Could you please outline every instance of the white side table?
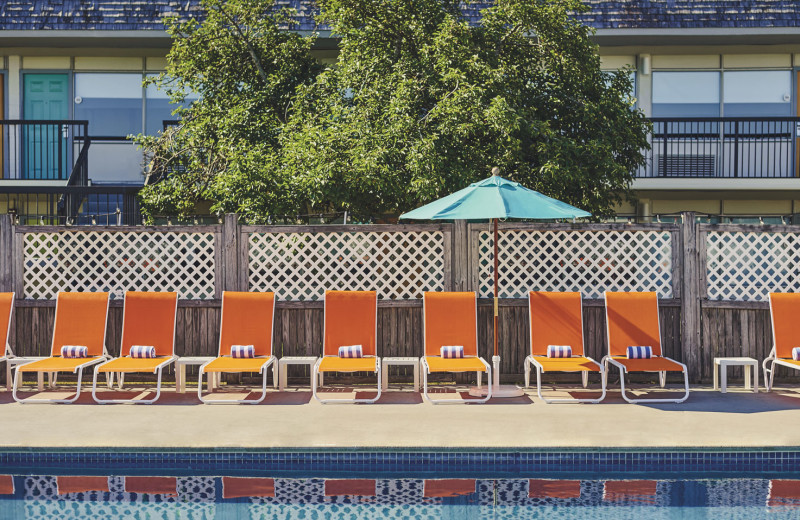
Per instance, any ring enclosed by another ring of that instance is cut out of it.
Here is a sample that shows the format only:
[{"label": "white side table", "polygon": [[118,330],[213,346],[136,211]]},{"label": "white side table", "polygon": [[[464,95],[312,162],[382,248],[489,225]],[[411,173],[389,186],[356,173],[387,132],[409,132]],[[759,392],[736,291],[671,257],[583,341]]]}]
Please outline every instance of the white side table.
[{"label": "white side table", "polygon": [[[284,391],[286,385],[287,375],[287,365],[308,365],[311,371],[310,385],[313,387],[313,368],[319,358],[315,356],[288,356],[280,358],[278,362],[280,374],[278,379],[279,383],[279,391]],[[319,373],[319,385],[323,387],[323,374]]]},{"label": "white side table", "polygon": [[[178,357],[175,362],[176,372],[176,391],[180,393],[186,393],[186,365],[200,366],[216,358],[213,357]],[[221,373],[209,373],[209,391],[219,387],[221,377]]]},{"label": "white side table", "polygon": [[386,391],[388,388],[388,366],[413,366],[414,386],[414,391],[419,392],[420,366],[420,358],[414,357],[384,357],[382,360],[382,365],[381,369],[382,373],[381,381],[382,391]]},{"label": "white side table", "polygon": [[[715,357],[714,360],[713,372],[714,390],[718,389],[723,393],[727,393],[727,366],[744,366],[744,372],[745,389],[749,390],[751,387],[751,372],[754,373],[753,381],[754,383],[752,389],[754,393],[758,393],[758,373],[757,360],[749,357]],[[721,372],[721,386],[719,383],[719,372]]]}]

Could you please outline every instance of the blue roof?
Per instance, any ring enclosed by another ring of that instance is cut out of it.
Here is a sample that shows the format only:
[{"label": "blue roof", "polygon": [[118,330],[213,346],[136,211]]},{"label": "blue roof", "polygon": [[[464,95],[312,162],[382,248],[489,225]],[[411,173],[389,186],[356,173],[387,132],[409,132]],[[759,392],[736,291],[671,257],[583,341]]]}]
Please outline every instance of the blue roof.
[{"label": "blue roof", "polygon": [[[592,10],[579,16],[582,21],[598,29],[617,28],[681,28],[800,27],[800,1],[794,0],[583,0]],[[161,19],[165,16],[176,15],[183,18],[203,15],[199,0],[0,0],[0,30],[163,30]],[[314,7],[309,0],[277,0],[277,4],[293,7],[298,10],[299,30],[314,29]],[[479,10],[492,2],[477,2],[465,6],[465,15],[473,21],[477,21]]]}]

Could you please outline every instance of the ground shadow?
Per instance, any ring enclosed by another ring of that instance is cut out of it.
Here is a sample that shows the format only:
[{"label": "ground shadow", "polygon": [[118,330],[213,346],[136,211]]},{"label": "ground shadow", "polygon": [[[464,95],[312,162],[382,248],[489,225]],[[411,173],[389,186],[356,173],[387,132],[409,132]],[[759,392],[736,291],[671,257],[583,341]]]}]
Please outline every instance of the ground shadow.
[{"label": "ground shadow", "polygon": [[303,405],[307,404],[311,401],[313,394],[309,389],[308,391],[287,391],[279,392],[279,391],[268,393],[267,398],[261,403],[264,405],[274,405],[278,406],[293,405]]},{"label": "ground shadow", "polygon": [[[423,403],[422,393],[410,391],[388,391],[386,392],[382,392],[380,399],[375,404],[389,404],[394,405],[403,404],[407,405],[410,404],[414,405]],[[360,399],[365,398],[371,398],[375,396],[374,392],[369,395],[365,392],[360,392],[355,395]]]},{"label": "ground shadow", "polygon": [[[789,391],[783,392],[779,391],[754,393],[747,391],[730,391],[724,394],[716,391],[703,390],[691,392],[688,399],[682,403],[636,403],[640,405],[666,411],[704,412],[746,414],[751,414],[789,410],[800,410],[800,393]],[[650,391],[644,388],[633,388],[637,393],[636,398],[679,398],[683,395],[682,391],[665,390],[657,389]],[[624,403],[620,391],[610,391],[605,401],[618,401]]]}]

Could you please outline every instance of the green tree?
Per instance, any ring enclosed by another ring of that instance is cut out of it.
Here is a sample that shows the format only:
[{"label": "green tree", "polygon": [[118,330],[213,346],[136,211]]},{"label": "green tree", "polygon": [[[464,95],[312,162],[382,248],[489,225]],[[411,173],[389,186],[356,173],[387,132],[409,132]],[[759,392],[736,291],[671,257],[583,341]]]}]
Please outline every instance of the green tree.
[{"label": "green tree", "polygon": [[169,214],[188,214],[199,210],[241,213],[256,222],[266,211],[293,211],[298,202],[286,188],[282,170],[277,168],[282,132],[294,109],[293,101],[298,86],[311,84],[321,68],[310,52],[314,39],[289,31],[295,13],[287,9],[275,9],[274,0],[202,0],[206,18],[201,23],[194,19],[182,22],[173,17],[164,21],[174,42],[167,58],[167,71],[151,81],[167,92],[174,103],[183,103],[187,92],[199,93],[201,98],[177,110],[182,122],[157,136],[138,136],[136,140],[146,153],[150,180],[161,180],[143,188],[140,198],[146,215]]},{"label": "green tree", "polygon": [[506,176],[603,217],[613,215],[613,207],[628,195],[634,169],[643,164],[649,126],[642,113],[633,109],[629,72],[602,73],[596,45],[590,40],[592,30],[571,18],[570,13],[587,9],[577,0],[500,0],[483,12],[480,24],[471,28],[456,0],[320,0],[322,20],[341,38],[338,65],[323,72],[311,86],[301,89],[297,108],[285,133],[281,159],[298,193],[306,194],[309,207],[350,211],[353,215],[365,217],[408,210],[488,176],[491,167],[498,164]]},{"label": "green tree", "polygon": [[456,0],[318,0],[321,20],[340,38],[337,65],[320,71],[309,53],[313,41],[278,28],[288,23],[288,13],[276,14],[270,0],[205,1],[209,17],[202,23],[168,23],[175,40],[163,84],[177,77],[172,91],[177,99],[186,87],[204,96],[183,112],[184,124],[157,138],[139,138],[152,157],[153,174],[165,180],[145,190],[142,203],[150,210],[189,212],[201,201],[213,201],[212,210],[236,211],[255,223],[274,215],[347,210],[361,220],[408,210],[488,176],[491,166],[500,166],[505,176],[603,217],[612,215],[614,206],[628,196],[634,170],[643,164],[649,125],[641,113],[633,109],[629,71],[602,72],[590,29],[571,18],[571,13],[587,9],[577,0],[497,0],[473,27],[463,15],[464,4]]}]

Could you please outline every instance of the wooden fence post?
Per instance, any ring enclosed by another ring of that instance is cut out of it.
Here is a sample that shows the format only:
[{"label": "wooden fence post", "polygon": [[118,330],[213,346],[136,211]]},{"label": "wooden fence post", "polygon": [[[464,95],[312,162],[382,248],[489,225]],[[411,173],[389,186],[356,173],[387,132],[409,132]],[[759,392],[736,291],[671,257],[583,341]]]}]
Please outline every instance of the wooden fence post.
[{"label": "wooden fence post", "polygon": [[469,236],[467,220],[455,220],[453,226],[452,240],[453,244],[451,254],[452,267],[451,271],[453,279],[452,288],[453,291],[468,291],[472,290],[471,283],[471,268],[469,256]]},{"label": "wooden fence post", "polygon": [[8,214],[0,215],[0,292],[10,292],[14,291],[14,266],[15,262],[14,255],[14,240],[13,215]]},{"label": "wooden fence post", "polygon": [[240,248],[239,239],[240,232],[237,214],[226,214],[224,220],[222,232],[222,273],[223,279],[222,290],[235,291],[245,290],[240,287],[240,270],[243,266],[239,265]]},{"label": "wooden fence post", "polygon": [[701,294],[698,251],[697,242],[697,228],[695,212],[682,212],[681,236],[682,258],[682,264],[681,281],[682,285],[681,298],[681,316],[682,320],[681,335],[681,350],[683,362],[687,365],[690,381],[699,382],[702,367],[700,365],[703,359],[701,355]]}]

